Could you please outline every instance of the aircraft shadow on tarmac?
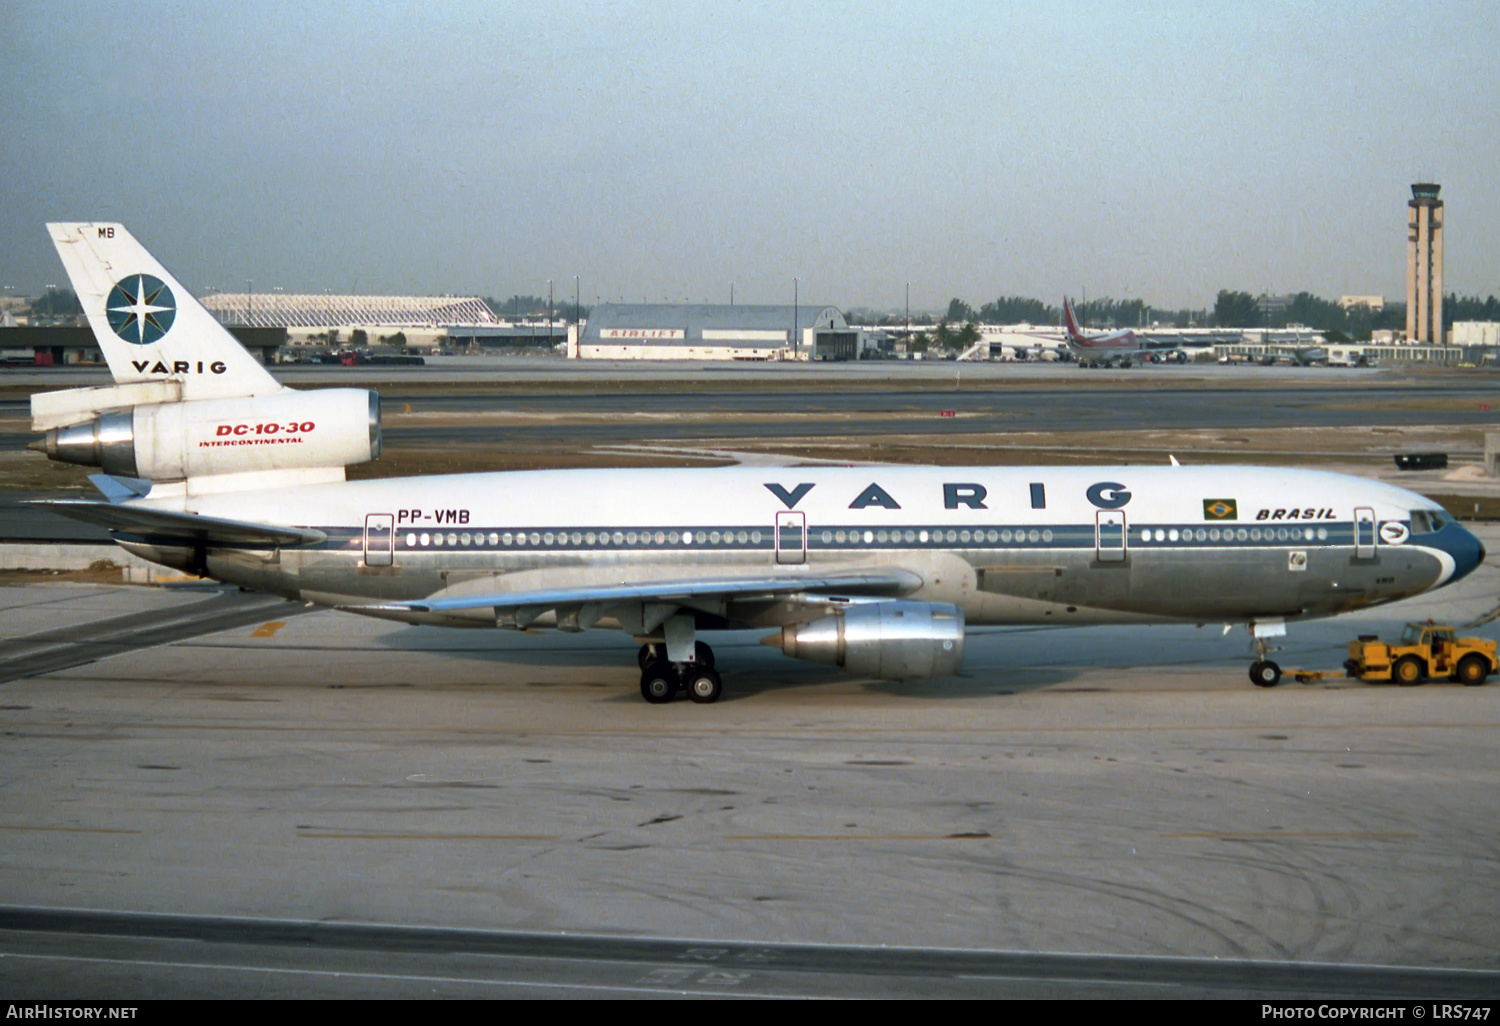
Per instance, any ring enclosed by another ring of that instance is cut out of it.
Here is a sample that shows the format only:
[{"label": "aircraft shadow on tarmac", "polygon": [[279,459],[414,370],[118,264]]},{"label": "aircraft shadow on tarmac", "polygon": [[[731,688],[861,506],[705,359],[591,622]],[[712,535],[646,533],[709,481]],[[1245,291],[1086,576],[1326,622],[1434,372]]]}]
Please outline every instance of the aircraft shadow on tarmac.
[{"label": "aircraft shadow on tarmac", "polygon": [[[868,693],[924,699],[1000,698],[1064,684],[1077,678],[1077,667],[1010,666],[992,650],[971,661],[958,676],[930,679],[897,681],[849,676],[832,667],[790,659],[757,642],[759,635],[706,631],[701,637],[713,648],[724,683],[723,703],[789,690],[823,687],[853,687]],[[489,645],[435,646],[433,632],[414,626],[378,636],[378,643],[391,649],[415,653],[425,652],[498,667],[492,681],[495,686],[541,686],[549,682],[525,681],[499,667],[599,671],[599,685],[620,688],[619,701],[639,701],[635,645],[626,641],[583,642],[570,639],[560,644],[555,635],[504,634]]]}]

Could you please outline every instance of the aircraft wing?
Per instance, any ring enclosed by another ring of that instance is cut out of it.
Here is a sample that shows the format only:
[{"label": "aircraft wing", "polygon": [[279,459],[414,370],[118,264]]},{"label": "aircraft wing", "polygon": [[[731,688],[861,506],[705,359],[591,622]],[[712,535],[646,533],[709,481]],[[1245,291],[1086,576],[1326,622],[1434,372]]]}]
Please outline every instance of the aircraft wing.
[{"label": "aircraft wing", "polygon": [[279,526],[206,517],[194,514],[84,500],[31,500],[25,504],[47,509],[66,517],[104,527],[113,533],[142,538],[151,543],[166,544],[216,544],[236,546],[289,547],[320,544],[328,539],[326,533],[314,529]]},{"label": "aircraft wing", "polygon": [[345,610],[364,613],[447,612],[484,608],[500,611],[534,611],[634,601],[682,605],[732,598],[744,599],[764,596],[767,600],[797,593],[888,596],[909,593],[922,585],[922,578],[913,572],[891,568],[827,574],[790,573],[693,578],[501,592],[445,598],[339,606]]}]

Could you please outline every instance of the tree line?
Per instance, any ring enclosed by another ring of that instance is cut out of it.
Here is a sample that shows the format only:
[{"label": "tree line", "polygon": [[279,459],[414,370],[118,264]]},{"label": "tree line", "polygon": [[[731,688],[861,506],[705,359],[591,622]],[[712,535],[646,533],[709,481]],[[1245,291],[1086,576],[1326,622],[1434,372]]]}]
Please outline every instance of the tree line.
[{"label": "tree line", "polygon": [[[1406,323],[1406,303],[1400,302],[1386,303],[1380,311],[1361,305],[1346,308],[1306,292],[1297,293],[1283,306],[1268,309],[1258,298],[1248,293],[1224,290],[1219,293],[1215,304],[1214,321],[1219,326],[1284,328],[1290,325],[1301,325],[1320,331],[1332,341],[1352,340],[1367,341],[1375,330],[1405,331]],[[1500,301],[1493,295],[1486,298],[1445,294],[1443,306],[1444,331],[1451,329],[1455,321],[1500,321]]]},{"label": "tree line", "polygon": [[[1284,304],[1267,304],[1248,292],[1221,290],[1217,297],[1213,315],[1216,326],[1226,327],[1283,329],[1291,325],[1300,325],[1320,332],[1333,341],[1355,340],[1368,341],[1376,330],[1404,331],[1406,323],[1405,303],[1387,303],[1378,311],[1362,304],[1345,308],[1336,303],[1304,291],[1294,295]],[[1453,318],[1445,303],[1445,323],[1451,326]]]},{"label": "tree line", "polygon": [[[484,297],[484,302],[499,316],[517,318],[544,318],[548,316],[549,304],[546,297],[527,295],[515,295],[503,301],[493,297]],[[588,318],[592,308],[574,304],[571,299],[555,298],[551,305],[551,314],[554,319],[571,321]]]},{"label": "tree line", "polygon": [[[1208,311],[1187,309],[1175,310],[1152,306],[1140,299],[1118,300],[1107,297],[1075,302],[1074,309],[1083,325],[1100,328],[1143,327],[1153,324],[1169,324],[1180,327],[1203,326],[1210,324]],[[949,325],[976,324],[1000,324],[1061,325],[1063,308],[1030,297],[1006,296],[974,307],[957,297],[951,299],[940,321]],[[900,326],[904,316],[898,313],[863,318],[850,314],[850,323],[869,323],[884,326]],[[924,313],[918,317],[924,320],[931,315]]]},{"label": "tree line", "polygon": [[[1360,304],[1348,308],[1303,290],[1281,303],[1264,303],[1261,297],[1245,291],[1220,290],[1212,311],[1184,309],[1174,310],[1151,306],[1141,299],[1118,300],[1106,297],[1075,303],[1075,310],[1082,326],[1103,329],[1146,327],[1154,324],[1178,327],[1266,328],[1281,329],[1297,324],[1320,332],[1333,341],[1368,341],[1376,330],[1405,331],[1406,307],[1404,302],[1387,303],[1377,310]],[[974,307],[958,297],[951,299],[939,326],[988,324],[1061,324],[1062,309],[1028,297],[1008,296]],[[1461,296],[1451,293],[1444,296],[1443,317],[1445,331],[1456,321],[1500,321],[1500,300],[1495,297]],[[890,316],[881,319],[883,323],[898,324],[902,318]]]},{"label": "tree line", "polygon": [[[1106,327],[1144,327],[1154,323],[1170,323],[1183,327],[1203,323],[1203,311],[1165,309],[1151,306],[1141,299],[1118,300],[1106,297],[1075,301],[1074,308],[1082,323]],[[1008,296],[985,303],[976,309],[957,297],[951,299],[944,319],[953,322],[976,320],[981,323],[1004,324],[1026,323],[1036,325],[1062,323],[1062,309],[1028,297]]]},{"label": "tree line", "polygon": [[31,315],[48,318],[71,318],[82,314],[83,310],[73,291],[65,288],[50,288],[43,295],[29,303]]}]

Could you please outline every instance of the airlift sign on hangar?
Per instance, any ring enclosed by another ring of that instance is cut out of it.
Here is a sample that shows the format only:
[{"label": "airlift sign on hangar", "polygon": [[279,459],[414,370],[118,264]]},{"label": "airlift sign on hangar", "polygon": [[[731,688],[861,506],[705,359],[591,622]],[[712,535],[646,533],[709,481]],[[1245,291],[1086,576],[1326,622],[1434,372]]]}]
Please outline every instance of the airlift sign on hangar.
[{"label": "airlift sign on hangar", "polygon": [[858,357],[861,330],[850,326],[836,306],[790,305],[637,304],[607,303],[594,307],[581,336],[571,343],[569,355],[587,359],[806,360],[849,360]]}]

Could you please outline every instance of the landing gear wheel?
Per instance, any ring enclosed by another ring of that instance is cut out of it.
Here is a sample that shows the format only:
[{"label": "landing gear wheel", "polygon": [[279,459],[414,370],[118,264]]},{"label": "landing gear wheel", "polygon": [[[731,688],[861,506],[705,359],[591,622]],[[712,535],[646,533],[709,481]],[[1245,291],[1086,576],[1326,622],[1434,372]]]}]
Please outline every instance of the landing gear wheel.
[{"label": "landing gear wheel", "polygon": [[658,660],[648,665],[641,675],[641,695],[649,704],[665,704],[674,700],[679,683],[678,675],[674,667],[666,661]]},{"label": "landing gear wheel", "polygon": [[690,672],[687,678],[687,691],[693,702],[703,704],[716,702],[722,694],[722,680],[713,667],[701,666]]},{"label": "landing gear wheel", "polygon": [[1458,664],[1455,679],[1466,686],[1481,686],[1486,682],[1489,671],[1488,661],[1484,657],[1477,655],[1471,655],[1463,658]]},{"label": "landing gear wheel", "polygon": [[1398,660],[1392,667],[1392,680],[1403,686],[1419,685],[1425,677],[1425,669],[1420,659],[1413,656],[1405,656]]},{"label": "landing gear wheel", "polygon": [[1278,686],[1282,675],[1280,667],[1274,662],[1267,660],[1258,660],[1251,665],[1249,672],[1250,679],[1256,686],[1268,688]]}]

